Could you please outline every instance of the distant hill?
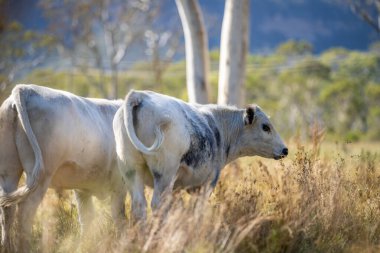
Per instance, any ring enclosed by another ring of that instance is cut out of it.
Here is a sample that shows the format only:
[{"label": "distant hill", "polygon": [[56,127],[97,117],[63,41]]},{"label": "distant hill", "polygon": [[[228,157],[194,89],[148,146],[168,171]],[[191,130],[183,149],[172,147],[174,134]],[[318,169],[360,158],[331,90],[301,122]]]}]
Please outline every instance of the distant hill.
[{"label": "distant hill", "polygon": [[[345,5],[340,3],[336,0],[251,0],[250,5],[250,12],[251,16],[250,27],[250,51],[264,53],[272,51],[277,45],[290,39],[299,39],[308,41],[313,44],[316,54],[330,47],[344,47],[349,49],[362,50],[366,50],[370,44],[377,40],[380,40],[380,36],[359,18]],[[46,27],[46,22],[41,11],[37,6],[38,0],[12,0],[8,2],[9,13],[10,17],[23,23],[26,28],[41,30]],[[204,12],[205,19],[209,32],[209,44],[210,48],[219,48],[220,32],[224,8],[224,0],[200,0],[201,7]],[[165,1],[164,9],[164,13],[170,13],[171,19],[176,19],[177,12],[174,0],[170,1]]]},{"label": "distant hill", "polygon": [[[366,50],[369,44],[380,39],[380,36],[376,32],[353,13],[348,6],[333,0],[251,0],[250,5],[251,22],[250,23],[250,52],[265,52],[271,50],[279,44],[290,39],[299,39],[306,40],[314,45],[315,52],[320,52],[328,48],[340,46],[350,49],[362,50]],[[224,6],[224,1],[218,0],[206,1],[208,0],[200,0],[202,7],[207,12],[218,17],[217,25],[221,26]],[[218,47],[220,38],[215,36],[210,39],[210,45]]]}]

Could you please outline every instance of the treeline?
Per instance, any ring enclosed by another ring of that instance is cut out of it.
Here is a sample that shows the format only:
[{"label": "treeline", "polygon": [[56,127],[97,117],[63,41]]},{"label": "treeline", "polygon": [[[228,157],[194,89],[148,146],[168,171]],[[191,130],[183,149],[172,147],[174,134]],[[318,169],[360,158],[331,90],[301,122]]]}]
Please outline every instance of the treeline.
[{"label": "treeline", "polygon": [[[328,139],[344,141],[373,140],[380,140],[380,43],[374,43],[367,52],[352,51],[342,48],[333,48],[314,56],[312,47],[309,43],[290,41],[279,46],[271,55],[248,55],[245,88],[245,103],[255,103],[261,106],[271,117],[281,132],[290,137],[308,138],[314,125],[324,129]],[[150,89],[187,100],[185,69],[185,61],[178,61],[170,65],[163,75],[162,79],[159,83],[155,80],[154,67],[150,62],[137,62],[128,71],[120,71],[118,85],[118,97],[123,98],[129,89]],[[25,77],[23,82],[44,85],[70,91],[83,96],[101,96],[91,79],[99,82],[99,74],[96,69],[83,73],[79,70],[59,71],[46,68],[35,70]],[[217,87],[219,51],[212,51],[210,55],[211,65],[210,83],[212,87],[210,101],[215,103],[217,99]],[[104,75],[102,81],[106,84],[104,87],[111,89],[111,75]]]}]

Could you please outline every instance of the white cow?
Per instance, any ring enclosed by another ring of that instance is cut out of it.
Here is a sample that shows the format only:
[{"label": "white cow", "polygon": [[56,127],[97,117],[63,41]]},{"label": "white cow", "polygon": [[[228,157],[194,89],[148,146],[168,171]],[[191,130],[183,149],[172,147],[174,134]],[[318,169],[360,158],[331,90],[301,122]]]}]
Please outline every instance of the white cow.
[{"label": "white cow", "polygon": [[149,91],[131,91],[127,96],[124,104],[115,115],[113,126],[115,134],[119,168],[128,185],[131,187],[133,215],[137,218],[145,218],[146,208],[146,200],[144,194],[144,184],[154,187],[153,198],[151,204],[153,208],[157,207],[164,191],[171,192],[173,188],[185,188],[190,189],[205,185],[211,185],[212,189],[217,183],[221,169],[228,163],[239,157],[257,155],[269,158],[279,159],[288,155],[288,150],[266,115],[257,105],[251,105],[244,109],[226,106],[190,104],[181,100]]},{"label": "white cow", "polygon": [[[17,237],[19,241],[18,252],[28,251],[28,242],[34,215],[48,187],[59,189],[75,189],[75,195],[78,202],[79,215],[82,231],[91,221],[89,214],[92,208],[91,196],[93,195],[101,199],[111,196],[111,212],[116,224],[121,226],[125,222],[124,209],[124,203],[126,192],[125,186],[119,174],[116,163],[115,139],[112,128],[112,121],[117,109],[122,105],[122,100],[114,101],[79,97],[70,93],[34,85],[17,85],[13,90],[11,96],[5,100],[0,109],[0,204],[2,216],[1,222],[2,232],[1,248],[12,252],[9,232],[15,216],[15,204],[17,204]],[[26,185],[18,188],[18,183],[23,171],[26,175]]]}]

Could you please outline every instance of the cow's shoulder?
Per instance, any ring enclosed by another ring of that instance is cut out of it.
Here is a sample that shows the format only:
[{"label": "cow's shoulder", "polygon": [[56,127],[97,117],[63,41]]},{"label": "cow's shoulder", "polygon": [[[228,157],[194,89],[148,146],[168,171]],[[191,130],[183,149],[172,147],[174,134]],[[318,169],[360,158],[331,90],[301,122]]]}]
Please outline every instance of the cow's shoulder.
[{"label": "cow's shoulder", "polygon": [[211,111],[208,110],[199,105],[194,106],[190,105],[183,107],[188,109],[183,111],[186,121],[186,125],[190,135],[190,143],[188,151],[184,154],[182,158],[182,162],[191,167],[196,168],[200,167],[206,163],[214,160],[217,156],[218,150],[221,144],[221,137],[220,132]]}]

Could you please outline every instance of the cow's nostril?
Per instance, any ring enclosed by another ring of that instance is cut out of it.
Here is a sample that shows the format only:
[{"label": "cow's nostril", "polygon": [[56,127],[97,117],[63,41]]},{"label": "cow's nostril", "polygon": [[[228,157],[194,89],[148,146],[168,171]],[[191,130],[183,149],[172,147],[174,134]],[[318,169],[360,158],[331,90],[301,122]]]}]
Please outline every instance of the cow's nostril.
[{"label": "cow's nostril", "polygon": [[288,154],[288,148],[285,148],[282,150],[282,154],[285,156],[289,155]]}]

